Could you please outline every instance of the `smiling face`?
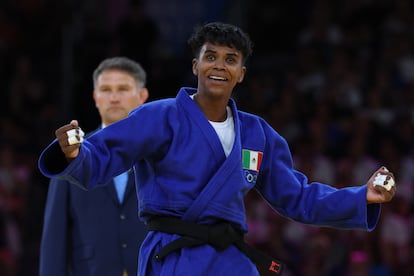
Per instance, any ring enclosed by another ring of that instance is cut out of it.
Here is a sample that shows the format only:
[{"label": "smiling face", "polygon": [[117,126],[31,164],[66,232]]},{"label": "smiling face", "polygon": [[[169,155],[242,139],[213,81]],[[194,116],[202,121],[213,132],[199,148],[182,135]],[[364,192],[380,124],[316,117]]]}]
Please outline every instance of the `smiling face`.
[{"label": "smiling face", "polygon": [[214,98],[220,98],[228,100],[236,84],[242,82],[247,68],[243,64],[243,57],[241,51],[227,46],[218,45],[207,42],[202,46],[198,58],[194,58],[192,62],[193,66],[193,72],[198,78],[198,94],[203,97]]},{"label": "smiling face", "polygon": [[94,100],[104,125],[108,125],[113,123],[128,116],[129,113],[135,108],[139,106],[147,100],[148,96],[148,90],[145,88],[139,83],[128,73],[125,71],[113,69],[109,70],[106,70],[101,73],[96,80],[93,95]]}]

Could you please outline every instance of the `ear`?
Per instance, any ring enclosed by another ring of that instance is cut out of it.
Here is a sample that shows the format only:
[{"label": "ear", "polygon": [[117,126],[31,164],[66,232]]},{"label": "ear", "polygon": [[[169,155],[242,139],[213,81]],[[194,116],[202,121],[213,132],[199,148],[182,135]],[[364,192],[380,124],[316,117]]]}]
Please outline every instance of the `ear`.
[{"label": "ear", "polygon": [[241,69],[241,73],[239,78],[238,83],[241,83],[243,80],[247,69],[244,65]]},{"label": "ear", "polygon": [[192,61],[192,70],[194,75],[197,76],[198,76],[198,60],[194,58]]},{"label": "ear", "polygon": [[140,92],[140,104],[142,104],[147,101],[148,97],[149,97],[149,93],[147,88],[143,87],[145,88],[141,88],[139,94]]}]

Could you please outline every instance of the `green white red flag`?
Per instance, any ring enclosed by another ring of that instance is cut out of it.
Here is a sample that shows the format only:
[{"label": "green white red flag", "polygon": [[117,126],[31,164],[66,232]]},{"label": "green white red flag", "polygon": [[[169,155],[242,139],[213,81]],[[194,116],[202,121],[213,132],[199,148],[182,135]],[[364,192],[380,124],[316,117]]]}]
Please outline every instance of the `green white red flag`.
[{"label": "green white red flag", "polygon": [[260,166],[263,154],[262,152],[255,151],[243,149],[242,152],[242,159],[243,169],[253,170],[255,171],[259,171]]}]

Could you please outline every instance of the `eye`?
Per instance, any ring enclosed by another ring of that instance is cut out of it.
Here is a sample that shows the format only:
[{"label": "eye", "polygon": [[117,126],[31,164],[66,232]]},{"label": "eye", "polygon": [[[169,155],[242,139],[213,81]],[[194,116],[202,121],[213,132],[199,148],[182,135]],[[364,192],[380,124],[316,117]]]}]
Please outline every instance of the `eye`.
[{"label": "eye", "polygon": [[101,87],[100,92],[104,93],[108,93],[112,91],[108,88],[102,88]]},{"label": "eye", "polygon": [[128,86],[120,86],[118,89],[119,92],[124,93],[132,91],[132,87]]},{"label": "eye", "polygon": [[215,60],[215,56],[213,55],[207,55],[206,58],[208,61],[214,61]]}]

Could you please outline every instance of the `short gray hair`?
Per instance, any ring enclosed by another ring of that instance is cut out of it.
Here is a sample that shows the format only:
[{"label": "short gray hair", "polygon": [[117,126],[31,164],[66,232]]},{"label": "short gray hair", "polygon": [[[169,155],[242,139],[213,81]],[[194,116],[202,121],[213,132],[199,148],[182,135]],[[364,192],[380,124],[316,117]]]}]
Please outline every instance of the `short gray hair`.
[{"label": "short gray hair", "polygon": [[126,57],[114,57],[108,58],[103,60],[93,72],[93,82],[94,86],[100,74],[105,71],[113,69],[123,71],[129,74],[134,78],[136,82],[141,84],[144,88],[146,85],[146,80],[147,76],[146,72],[141,65],[137,62]]}]

